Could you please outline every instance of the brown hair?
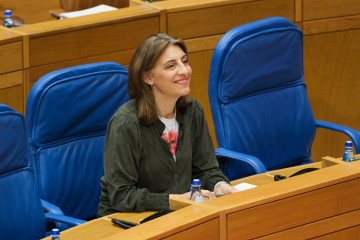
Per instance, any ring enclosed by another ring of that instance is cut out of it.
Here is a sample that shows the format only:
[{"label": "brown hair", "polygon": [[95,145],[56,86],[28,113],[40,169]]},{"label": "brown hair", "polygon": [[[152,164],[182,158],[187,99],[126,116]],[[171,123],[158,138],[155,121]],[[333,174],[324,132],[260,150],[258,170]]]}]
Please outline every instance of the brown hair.
[{"label": "brown hair", "polygon": [[[154,67],[156,62],[167,48],[169,45],[175,45],[179,47],[187,54],[188,54],[186,46],[182,40],[168,35],[164,33],[159,33],[152,35],[143,41],[137,49],[130,62],[129,69],[128,91],[130,98],[136,98],[139,108],[139,112],[138,117],[140,122],[145,125],[150,125],[158,119],[154,96],[150,85],[146,84],[143,78],[145,73],[150,71]],[[186,108],[190,103],[188,95],[186,95],[179,98],[176,104],[176,109],[182,110]]]}]

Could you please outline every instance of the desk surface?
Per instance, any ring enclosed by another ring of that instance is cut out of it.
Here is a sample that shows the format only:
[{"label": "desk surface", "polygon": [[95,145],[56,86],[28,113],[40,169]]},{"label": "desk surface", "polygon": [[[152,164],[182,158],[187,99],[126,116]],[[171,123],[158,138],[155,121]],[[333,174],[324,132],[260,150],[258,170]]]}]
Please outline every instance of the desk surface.
[{"label": "desk surface", "polygon": [[[136,223],[140,223],[140,220],[156,212],[148,211],[150,212],[138,213],[117,213],[106,216],[105,217],[93,220],[79,226],[69,229],[65,231],[61,232],[61,240],[73,239],[82,240],[82,239],[91,240],[101,239],[106,237],[111,236],[119,232],[124,231],[124,229],[118,227],[111,222],[111,218],[124,219]],[[44,239],[51,239],[51,237],[48,237]]]},{"label": "desk surface", "polygon": [[[251,238],[280,239],[287,237],[295,240],[297,235],[306,238],[311,238],[324,235],[332,236],[341,232],[346,236],[352,237],[354,232],[360,225],[360,162],[346,163],[341,160],[327,157],[320,163],[274,171],[241,179],[233,182],[233,184],[244,182],[255,184],[259,187],[200,203],[194,203],[188,200],[176,199],[170,202],[171,209],[178,209],[169,214],[127,230],[114,226],[110,221],[112,217],[139,223],[140,219],[153,214],[153,212],[137,213],[118,213],[95,220],[62,232],[61,239],[150,239],[190,239],[207,237],[205,239],[247,239]],[[272,179],[274,174],[280,174],[288,176],[302,168],[316,167],[320,170],[276,182]],[[262,228],[257,228],[260,223]]]},{"label": "desk surface", "polygon": [[13,29],[6,28],[2,26],[0,26],[0,45],[9,43],[18,41],[22,41],[23,35],[19,33]]}]

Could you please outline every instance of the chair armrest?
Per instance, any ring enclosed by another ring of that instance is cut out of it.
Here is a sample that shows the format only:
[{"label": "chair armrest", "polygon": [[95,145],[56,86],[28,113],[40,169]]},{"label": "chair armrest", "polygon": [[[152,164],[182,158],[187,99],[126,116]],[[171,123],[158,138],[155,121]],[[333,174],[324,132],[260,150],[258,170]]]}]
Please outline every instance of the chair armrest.
[{"label": "chair armrest", "polygon": [[360,153],[360,133],[352,128],[337,124],[318,120],[315,121],[316,127],[319,127],[335,131],[340,132],[345,134],[351,138],[354,144],[356,153]]},{"label": "chair armrest", "polygon": [[86,221],[74,218],[67,216],[65,216],[62,210],[57,206],[53,204],[42,199],[41,198],[41,203],[45,212],[45,216],[47,220],[50,220],[55,222],[57,227],[58,228],[62,231],[67,229],[71,226],[76,226],[85,222],[87,222]]},{"label": "chair armrest", "polygon": [[236,160],[242,161],[250,165],[255,171],[258,174],[267,172],[267,170],[263,163],[257,158],[253,156],[237,152],[229,150],[223,148],[219,148],[215,150],[215,153],[217,157],[223,157],[230,158]]},{"label": "chair armrest", "polygon": [[51,203],[46,201],[46,200],[41,199],[41,203],[44,209],[47,212],[54,213],[52,214],[64,215],[63,211],[57,206]]},{"label": "chair armrest", "polygon": [[86,221],[63,215],[56,214],[48,212],[49,213],[45,213],[45,216],[47,220],[50,220],[56,222],[63,223],[68,225],[75,226],[85,223],[86,223]]}]

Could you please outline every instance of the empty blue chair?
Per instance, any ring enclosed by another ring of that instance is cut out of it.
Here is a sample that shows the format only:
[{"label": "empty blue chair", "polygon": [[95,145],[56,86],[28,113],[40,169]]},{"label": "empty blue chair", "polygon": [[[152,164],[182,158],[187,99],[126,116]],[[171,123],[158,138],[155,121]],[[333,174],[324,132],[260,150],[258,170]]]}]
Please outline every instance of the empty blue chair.
[{"label": "empty blue chair", "polygon": [[229,31],[220,39],[215,48],[212,56],[209,79],[209,97],[217,139],[219,147],[216,151],[222,170],[232,180],[253,174],[295,165],[310,163],[311,148],[316,131],[316,128],[320,127],[345,133],[353,140],[357,152],[360,152],[360,142],[359,133],[352,129],[335,124],[322,121],[315,121],[308,99],[304,78],[303,59],[303,38],[302,31],[294,24],[285,18],[273,17],[239,26]]},{"label": "empty blue chair", "polygon": [[[4,104],[0,104],[0,205],[0,239],[39,239],[45,237],[46,229],[46,219],[73,225],[79,225],[85,221],[64,216],[59,208],[50,204],[45,201],[41,201],[35,180],[35,176],[33,171],[29,166],[26,135],[23,115],[14,111],[14,110]],[[43,213],[45,209],[48,213]]]},{"label": "empty blue chair", "polygon": [[28,96],[25,113],[25,120],[27,128],[30,153],[30,162],[35,171],[41,197],[46,200],[59,206],[66,215],[83,219],[90,219],[96,217],[100,194],[100,179],[103,175],[103,153],[104,139],[108,121],[116,110],[129,99],[127,92],[127,86],[128,72],[126,68],[116,63],[108,62],[103,62],[72,67],[52,72],[40,78],[33,87]]}]

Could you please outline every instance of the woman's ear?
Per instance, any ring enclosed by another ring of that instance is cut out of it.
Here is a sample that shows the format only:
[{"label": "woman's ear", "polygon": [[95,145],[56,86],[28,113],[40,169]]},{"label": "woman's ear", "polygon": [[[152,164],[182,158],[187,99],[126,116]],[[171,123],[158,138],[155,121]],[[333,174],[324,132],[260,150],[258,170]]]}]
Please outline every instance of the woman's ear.
[{"label": "woman's ear", "polygon": [[151,76],[151,72],[147,71],[149,72],[144,72],[143,74],[143,78],[144,82],[151,86],[154,84],[153,80]]}]

